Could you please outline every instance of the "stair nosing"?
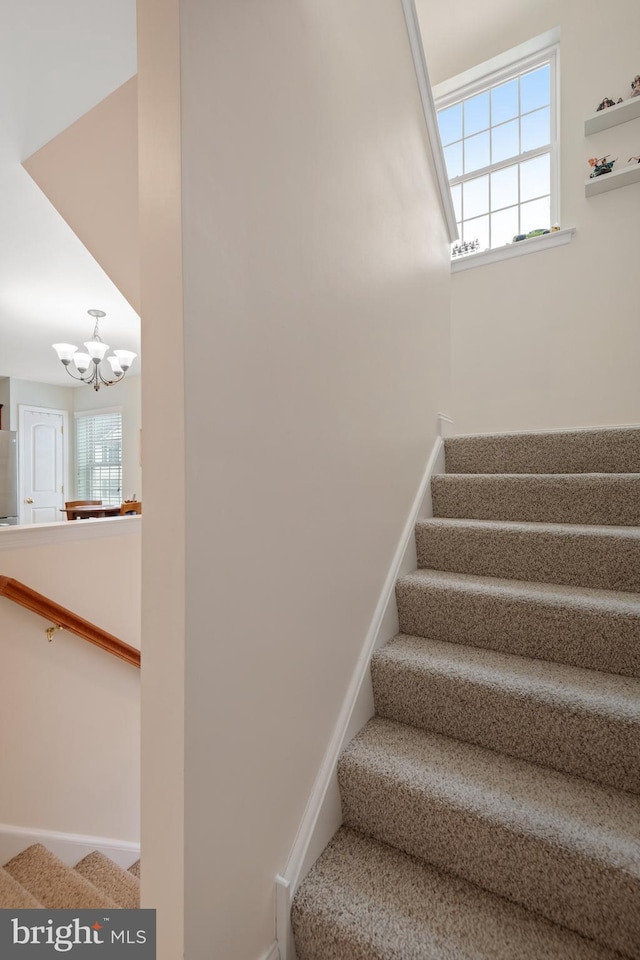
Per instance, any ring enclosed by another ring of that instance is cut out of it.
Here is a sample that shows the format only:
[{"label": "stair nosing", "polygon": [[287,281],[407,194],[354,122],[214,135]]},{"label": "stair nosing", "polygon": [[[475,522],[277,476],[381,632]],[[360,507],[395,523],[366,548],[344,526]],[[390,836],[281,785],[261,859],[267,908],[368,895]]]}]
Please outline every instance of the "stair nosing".
[{"label": "stair nosing", "polygon": [[416,528],[444,527],[449,526],[462,529],[468,526],[475,530],[486,529],[494,532],[501,529],[512,532],[521,532],[526,534],[539,532],[559,536],[579,537],[584,536],[594,536],[612,539],[621,537],[632,541],[640,540],[640,525],[614,525],[516,520],[502,520],[450,517],[430,517],[416,520]]},{"label": "stair nosing", "polygon": [[397,578],[396,584],[400,586],[422,583],[427,587],[429,579],[440,584],[469,589],[469,592],[490,593],[502,590],[510,596],[528,594],[529,599],[546,598],[548,603],[554,600],[559,601],[560,605],[572,605],[597,606],[603,609],[609,608],[618,612],[626,610],[640,614],[640,594],[628,591],[616,591],[603,588],[598,588],[495,577],[477,574],[443,571],[432,568],[420,568]]}]

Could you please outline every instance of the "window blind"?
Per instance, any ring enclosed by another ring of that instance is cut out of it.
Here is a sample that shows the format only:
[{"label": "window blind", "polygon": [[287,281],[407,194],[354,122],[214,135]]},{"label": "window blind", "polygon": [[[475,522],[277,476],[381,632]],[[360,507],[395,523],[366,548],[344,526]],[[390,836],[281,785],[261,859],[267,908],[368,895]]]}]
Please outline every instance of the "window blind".
[{"label": "window blind", "polygon": [[76,420],[76,484],[77,498],[100,500],[106,504],[117,504],[122,502],[122,416],[120,412],[109,412],[100,414],[78,416]]}]

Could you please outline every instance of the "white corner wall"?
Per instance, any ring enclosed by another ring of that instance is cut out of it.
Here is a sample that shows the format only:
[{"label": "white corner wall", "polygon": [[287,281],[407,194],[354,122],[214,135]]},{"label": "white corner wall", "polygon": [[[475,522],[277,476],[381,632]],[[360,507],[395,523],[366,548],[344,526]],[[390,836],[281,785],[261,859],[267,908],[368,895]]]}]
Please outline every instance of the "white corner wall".
[{"label": "white corner wall", "polygon": [[436,436],[436,414],[445,400],[448,371],[448,246],[400,0],[319,0],[205,4],[184,0],[181,5],[186,444],[185,955],[210,956],[259,960],[274,939],[274,880],[288,856]]},{"label": "white corner wall", "polygon": [[138,0],[138,112],[142,352],[145,366],[142,388],[145,476],[142,600],[142,846],[141,903],[157,911],[157,960],[176,960],[184,956],[184,831],[185,487],[182,284],[179,0]]},{"label": "white corner wall", "polygon": [[23,166],[134,309],[139,312],[140,265],[139,260],[137,120],[137,78],[133,76],[24,161]]},{"label": "white corner wall", "polygon": [[452,277],[452,412],[458,433],[632,423],[639,421],[640,391],[637,363],[640,352],[640,325],[638,321],[637,228],[640,211],[640,184],[585,199],[584,182],[589,173],[588,158],[610,154],[622,165],[640,150],[640,119],[584,138],[584,120],[604,97],[629,99],[631,78],[639,71],[637,38],[640,34],[640,8],[630,0],[621,0],[597,15],[575,0],[546,0],[532,5],[528,0],[459,0],[454,17],[445,17],[437,0],[417,0],[432,83],[438,83],[554,27],[561,27],[561,223],[578,228],[573,241],[567,246],[458,273]]},{"label": "white corner wall", "polygon": [[[48,643],[45,631],[50,622],[0,596],[1,649],[0,692],[0,755],[3,761],[0,788],[0,824],[104,837],[131,842],[139,841],[140,790],[140,671],[64,630]],[[0,574],[19,580],[138,648],[140,644],[140,520],[83,521],[81,530],[75,523],[4,528],[0,533]]]},{"label": "white corner wall", "polygon": [[[158,910],[159,960],[209,956],[255,960],[267,954],[275,937],[274,878],[285,864],[436,435],[436,413],[446,405],[449,385],[448,246],[400,0],[317,0],[203,4],[193,0],[139,0],[139,70],[144,453],[146,484],[143,560],[143,903]],[[182,388],[182,268],[184,272],[184,394]],[[171,370],[171,406],[164,401],[166,371]],[[180,37],[181,73],[177,73],[176,41]]]}]

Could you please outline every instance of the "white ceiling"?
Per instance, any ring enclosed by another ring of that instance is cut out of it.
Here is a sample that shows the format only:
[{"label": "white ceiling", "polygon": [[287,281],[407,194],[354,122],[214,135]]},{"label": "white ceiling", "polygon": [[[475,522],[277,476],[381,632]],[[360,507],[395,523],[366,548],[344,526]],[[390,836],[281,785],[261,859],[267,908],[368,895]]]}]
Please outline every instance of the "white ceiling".
[{"label": "white ceiling", "polygon": [[[140,351],[139,317],[22,167],[21,162],[110,94],[136,72],[135,0],[0,0],[0,376],[9,376],[69,386],[73,385],[50,346],[56,340],[80,344],[92,335],[92,322],[85,311],[97,307],[108,314],[101,323],[101,337],[112,347]],[[131,373],[141,370],[137,359]]]}]

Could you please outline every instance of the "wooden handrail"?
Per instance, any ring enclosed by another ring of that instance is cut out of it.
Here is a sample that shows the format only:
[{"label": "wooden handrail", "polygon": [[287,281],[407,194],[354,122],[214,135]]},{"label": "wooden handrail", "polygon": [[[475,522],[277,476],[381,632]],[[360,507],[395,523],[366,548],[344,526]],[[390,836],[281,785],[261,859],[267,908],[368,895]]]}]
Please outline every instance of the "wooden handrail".
[{"label": "wooden handrail", "polygon": [[51,621],[57,626],[65,629],[135,666],[140,667],[140,652],[111,634],[27,586],[18,580],[5,576],[0,576],[0,595],[9,599]]}]

